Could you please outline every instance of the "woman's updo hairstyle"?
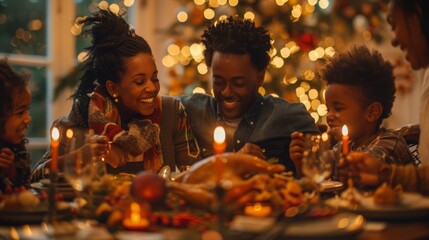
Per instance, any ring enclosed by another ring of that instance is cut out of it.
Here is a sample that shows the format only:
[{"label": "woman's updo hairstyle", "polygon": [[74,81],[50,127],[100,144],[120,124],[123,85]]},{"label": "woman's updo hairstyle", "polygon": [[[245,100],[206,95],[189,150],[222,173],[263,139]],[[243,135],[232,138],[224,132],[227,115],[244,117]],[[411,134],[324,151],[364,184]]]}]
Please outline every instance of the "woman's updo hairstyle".
[{"label": "woman's updo hairstyle", "polygon": [[79,24],[83,24],[84,35],[90,35],[92,39],[91,41],[92,45],[87,48],[88,52],[88,56],[85,61],[84,72],[74,98],[77,99],[84,97],[93,91],[97,83],[106,91],[105,86],[106,81],[110,80],[116,83],[120,83],[120,76],[125,70],[125,60],[140,53],[146,53],[152,55],[151,49],[147,42],[142,37],[138,36],[121,15],[116,14],[108,10],[101,9],[89,17],[83,18]]}]

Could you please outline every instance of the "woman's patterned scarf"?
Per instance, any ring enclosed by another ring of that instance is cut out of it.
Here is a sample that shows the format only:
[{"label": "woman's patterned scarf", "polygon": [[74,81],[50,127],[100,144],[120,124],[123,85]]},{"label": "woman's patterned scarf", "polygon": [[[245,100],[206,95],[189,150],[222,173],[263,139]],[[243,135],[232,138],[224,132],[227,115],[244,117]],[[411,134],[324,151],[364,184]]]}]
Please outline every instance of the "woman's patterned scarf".
[{"label": "woman's patterned scarf", "polygon": [[[100,87],[97,87],[94,92],[90,97],[88,116],[88,124],[90,128],[94,130],[95,134],[107,136],[109,140],[123,149],[128,155],[128,161],[133,162],[141,161],[141,156],[143,153],[144,168],[147,170],[159,171],[163,164],[162,153],[160,143],[160,126],[162,113],[160,107],[160,101],[156,97],[156,106],[153,114],[149,116],[141,116],[132,120],[127,125],[128,130],[121,127],[121,120],[117,106]],[[126,164],[125,160],[120,164]]]}]

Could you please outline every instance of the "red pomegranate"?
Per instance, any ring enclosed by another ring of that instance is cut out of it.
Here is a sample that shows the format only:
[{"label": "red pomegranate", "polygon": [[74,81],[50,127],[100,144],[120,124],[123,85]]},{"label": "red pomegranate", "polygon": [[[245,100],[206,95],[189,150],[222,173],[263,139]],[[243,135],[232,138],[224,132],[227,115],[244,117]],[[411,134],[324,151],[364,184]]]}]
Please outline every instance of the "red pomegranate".
[{"label": "red pomegranate", "polygon": [[136,199],[140,201],[145,201],[151,204],[159,204],[163,202],[166,194],[167,190],[165,183],[165,180],[156,174],[152,172],[148,171],[143,171],[136,176],[132,182],[131,189],[131,195]]}]

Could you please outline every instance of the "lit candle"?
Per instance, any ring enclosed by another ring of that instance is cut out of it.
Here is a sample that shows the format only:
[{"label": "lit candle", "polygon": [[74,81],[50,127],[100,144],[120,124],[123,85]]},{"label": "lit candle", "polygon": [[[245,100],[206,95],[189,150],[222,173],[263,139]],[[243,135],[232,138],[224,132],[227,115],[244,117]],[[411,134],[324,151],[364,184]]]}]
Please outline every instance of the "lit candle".
[{"label": "lit candle", "polygon": [[225,137],[225,131],[223,127],[219,126],[215,128],[214,135],[214,141],[213,148],[216,155],[215,158],[215,167],[216,179],[216,183],[219,183],[222,178],[223,170],[223,163],[220,154],[224,153],[226,148]]},{"label": "lit candle", "polygon": [[74,138],[73,137],[74,134],[72,129],[68,129],[66,132],[66,137],[68,138],[69,146],[69,151],[67,153],[72,151],[75,150],[75,143],[76,139]]},{"label": "lit candle", "polygon": [[54,127],[52,130],[51,137],[52,138],[51,147],[52,151],[50,167],[51,172],[53,173],[57,172],[58,161],[58,157],[59,139],[59,132],[58,128]]},{"label": "lit candle", "polygon": [[343,155],[347,155],[349,151],[349,142],[348,129],[346,125],[345,124],[342,128],[342,153]]},{"label": "lit candle", "polygon": [[124,219],[122,223],[124,228],[128,230],[142,230],[146,229],[149,225],[149,221],[145,218],[142,215],[141,209],[139,204],[135,202],[132,202],[130,206],[130,215]]},{"label": "lit candle", "polygon": [[215,154],[220,154],[224,153],[226,148],[225,137],[225,131],[223,127],[219,126],[215,128],[214,135],[214,144],[213,146]]},{"label": "lit candle", "polygon": [[272,212],[272,208],[268,205],[259,203],[254,203],[256,204],[247,205],[244,210],[244,212],[247,216],[260,217],[266,217],[270,216]]}]

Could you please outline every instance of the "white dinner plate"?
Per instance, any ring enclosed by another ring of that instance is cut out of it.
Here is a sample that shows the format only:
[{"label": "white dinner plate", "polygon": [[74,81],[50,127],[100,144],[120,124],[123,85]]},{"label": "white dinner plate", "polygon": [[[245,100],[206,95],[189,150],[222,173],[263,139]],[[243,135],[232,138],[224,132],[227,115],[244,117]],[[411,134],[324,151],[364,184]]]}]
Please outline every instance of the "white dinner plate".
[{"label": "white dinner plate", "polygon": [[[59,188],[72,188],[72,186],[67,182],[57,182],[56,185]],[[50,179],[42,179],[38,182],[40,182],[42,186],[49,187],[51,183]]]},{"label": "white dinner plate", "polygon": [[400,201],[397,205],[389,206],[383,206],[375,204],[372,196],[368,197],[364,197],[360,199],[360,206],[352,206],[345,200],[338,198],[334,198],[328,199],[324,202],[329,206],[344,210],[352,211],[361,214],[367,218],[381,220],[398,220],[414,218],[419,218],[429,216],[429,198],[423,196],[417,193],[402,193],[400,197]]},{"label": "white dinner plate", "polygon": [[[68,187],[57,187],[57,192],[62,194],[65,200],[71,200],[75,198],[76,197],[76,193],[74,189],[73,189],[69,184]],[[43,191],[45,191],[47,194],[49,190],[49,187],[45,186],[39,182],[34,182],[36,183],[31,183],[31,187],[38,192]]]},{"label": "white dinner plate", "polygon": [[[341,239],[355,236],[360,233],[363,229],[365,221],[362,215],[351,213],[340,213],[333,216],[327,217],[302,219],[288,222],[282,226],[282,232],[279,234],[286,239],[334,239],[339,238]],[[263,231],[272,228],[274,223],[272,218],[263,219],[244,216],[240,216],[235,218],[231,225],[231,230],[246,233],[252,233],[255,237]]]}]

